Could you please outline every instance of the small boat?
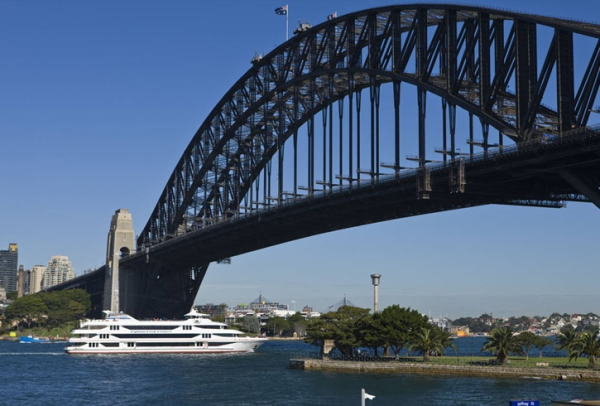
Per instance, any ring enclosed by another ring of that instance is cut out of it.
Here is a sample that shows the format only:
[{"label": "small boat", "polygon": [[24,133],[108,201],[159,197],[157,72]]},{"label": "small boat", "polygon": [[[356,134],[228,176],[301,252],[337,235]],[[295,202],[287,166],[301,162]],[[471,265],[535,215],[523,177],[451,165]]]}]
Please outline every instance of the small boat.
[{"label": "small boat", "polygon": [[185,316],[185,320],[164,321],[160,320],[138,320],[126,314],[104,311],[106,317],[101,320],[89,320],[83,323],[81,327],[73,330],[73,337],[69,338],[65,350],[69,354],[112,354],[135,353],[237,353],[252,352],[267,341],[267,338],[253,337],[247,337],[240,331],[229,328],[226,324],[212,321],[209,316],[193,310]]},{"label": "small boat", "polygon": [[20,343],[48,343],[52,341],[48,339],[35,337],[31,335],[27,335],[29,336],[20,336]]}]

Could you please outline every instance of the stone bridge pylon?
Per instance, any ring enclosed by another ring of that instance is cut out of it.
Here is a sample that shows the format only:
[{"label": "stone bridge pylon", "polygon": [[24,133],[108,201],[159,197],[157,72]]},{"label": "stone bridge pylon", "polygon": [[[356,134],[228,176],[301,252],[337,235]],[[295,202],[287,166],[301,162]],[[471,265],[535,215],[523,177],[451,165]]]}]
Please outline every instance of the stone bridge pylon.
[{"label": "stone bridge pylon", "polygon": [[135,252],[135,236],[133,228],[132,217],[127,209],[118,209],[112,217],[110,229],[108,234],[105,284],[103,298],[103,310],[110,310],[114,312],[119,312],[119,297],[121,296],[120,287],[119,260]]}]

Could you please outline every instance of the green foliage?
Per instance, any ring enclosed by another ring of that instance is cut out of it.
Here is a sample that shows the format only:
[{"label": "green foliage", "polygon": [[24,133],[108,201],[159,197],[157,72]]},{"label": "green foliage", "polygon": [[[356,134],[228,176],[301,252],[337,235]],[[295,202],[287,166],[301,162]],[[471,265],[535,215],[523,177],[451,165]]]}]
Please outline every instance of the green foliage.
[{"label": "green foliage", "polygon": [[305,336],[308,322],[300,312],[296,312],[295,314],[291,316],[287,319],[290,325],[290,330],[292,334],[295,333],[300,337]]},{"label": "green foliage", "polygon": [[361,344],[359,346],[372,348],[376,356],[378,355],[378,347],[384,347],[384,355],[387,355],[389,346],[387,343],[382,324],[380,314],[374,314],[373,316],[364,318],[358,321],[356,327],[357,327],[358,339]]},{"label": "green foliage", "polygon": [[592,332],[587,331],[577,334],[569,347],[569,360],[578,358],[582,356],[587,356],[589,360],[588,366],[591,368],[596,368],[596,361],[598,356],[600,356],[600,340],[598,337],[598,331]]},{"label": "green foliage", "polygon": [[503,328],[497,328],[492,330],[491,334],[487,337],[487,341],[482,348],[482,351],[489,351],[495,354],[498,361],[505,365],[509,354],[513,353],[519,355],[523,353],[523,350],[517,336],[515,336],[512,329],[508,327]]},{"label": "green foliage", "polygon": [[548,337],[536,336],[536,340],[534,343],[534,347],[538,349],[539,351],[539,356],[541,359],[542,355],[542,350],[546,347],[552,346],[554,345],[554,341],[550,338]]},{"label": "green foliage", "polygon": [[444,349],[440,340],[441,336],[436,333],[433,326],[430,328],[423,327],[412,336],[411,341],[409,345],[410,351],[417,351],[423,353],[423,361],[428,362],[431,354],[441,354]]},{"label": "green foliage", "polygon": [[267,321],[266,326],[269,331],[274,335],[280,336],[286,331],[290,330],[290,322],[286,319],[282,317],[278,316],[273,316],[275,317],[270,317]]},{"label": "green foliage", "polygon": [[430,325],[426,316],[422,316],[415,310],[394,305],[385,309],[380,313],[373,315],[369,314],[369,309],[346,306],[340,307],[337,311],[324,314],[318,319],[312,319],[307,326],[307,335],[306,342],[323,347],[324,341],[328,339],[334,340],[335,347],[345,355],[351,355],[355,348],[364,347],[372,348],[377,356],[379,349],[383,348],[383,356],[389,355],[389,349],[393,350],[396,355],[410,343],[414,345],[417,341],[414,337],[424,329],[428,329],[432,338],[438,345],[431,350],[437,354],[441,354],[445,348],[452,346],[449,333],[442,332],[439,328]]},{"label": "green foliage", "polygon": [[250,315],[246,315],[248,316],[243,317],[241,321],[240,329],[246,332],[253,333],[258,333],[260,330],[260,325],[259,321],[257,317]]},{"label": "green foliage", "polygon": [[308,325],[306,342],[323,347],[324,340],[329,339],[333,339],[336,348],[346,355],[351,355],[353,349],[358,347],[364,344],[361,332],[364,333],[366,319],[370,318],[369,309],[347,306],[342,306],[337,311],[325,313],[318,319],[312,320]]},{"label": "green foliage", "polygon": [[570,325],[562,328],[556,339],[556,349],[561,350],[568,350],[574,341],[576,337],[576,333],[574,329]]},{"label": "green foliage", "polygon": [[17,299],[18,293],[17,291],[6,292],[6,299],[9,300],[13,300],[13,301]]},{"label": "green foliage", "polygon": [[38,295],[26,295],[14,301],[4,312],[4,317],[10,322],[25,322],[30,329],[33,322],[40,323],[42,317],[48,313],[48,309],[46,305]]},{"label": "green foliage", "polygon": [[386,308],[381,312],[379,325],[381,330],[380,335],[383,337],[386,344],[398,356],[401,350],[409,343],[412,334],[420,330],[421,328],[430,326],[427,316],[423,316],[416,311],[409,308],[402,308],[397,305],[393,305]]},{"label": "green foliage", "polygon": [[532,347],[534,347],[537,341],[538,336],[537,336],[529,331],[527,331],[520,333],[517,337],[517,339],[523,350],[526,356],[526,360],[528,360],[528,354]]},{"label": "green foliage", "polygon": [[85,318],[91,309],[91,302],[89,294],[82,290],[78,289],[68,290],[48,292],[42,292],[32,295],[26,295],[17,299],[5,310],[4,314],[7,320],[11,321],[24,322],[30,328],[33,322],[40,326],[54,327]]},{"label": "green foliage", "polygon": [[457,348],[454,341],[451,337],[450,332],[434,326],[433,331],[435,335],[435,338],[439,343],[443,351],[435,354],[436,355],[441,356],[446,348],[453,348],[456,352]]}]

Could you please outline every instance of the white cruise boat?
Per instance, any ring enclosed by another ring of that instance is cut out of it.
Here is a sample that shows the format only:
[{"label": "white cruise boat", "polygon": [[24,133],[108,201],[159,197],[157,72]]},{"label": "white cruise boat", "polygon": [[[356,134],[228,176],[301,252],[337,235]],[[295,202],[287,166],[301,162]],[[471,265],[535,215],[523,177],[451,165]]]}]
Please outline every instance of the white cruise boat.
[{"label": "white cruise boat", "polygon": [[171,321],[155,320],[149,321],[136,319],[124,313],[116,313],[105,311],[105,318],[101,320],[89,320],[72,332],[74,336],[68,340],[65,350],[68,354],[74,354],[157,353],[229,353],[252,352],[266,341],[266,338],[252,337],[245,337],[241,331],[230,329],[223,323],[211,321],[208,315],[199,313],[194,310],[185,315],[186,320]]}]

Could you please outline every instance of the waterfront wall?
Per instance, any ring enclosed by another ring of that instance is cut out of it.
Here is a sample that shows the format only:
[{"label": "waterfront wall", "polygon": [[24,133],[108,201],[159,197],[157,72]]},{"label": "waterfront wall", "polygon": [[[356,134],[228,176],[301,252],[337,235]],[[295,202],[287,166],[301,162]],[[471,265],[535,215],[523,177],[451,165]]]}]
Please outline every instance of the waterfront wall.
[{"label": "waterfront wall", "polygon": [[513,378],[517,377],[573,381],[600,382],[600,371],[588,370],[573,370],[554,368],[525,368],[494,366],[484,366],[442,365],[426,363],[394,362],[343,361],[311,359],[290,359],[289,364],[291,369],[336,371],[341,372],[388,373],[403,373],[437,375],[454,375],[488,377],[500,377]]}]

